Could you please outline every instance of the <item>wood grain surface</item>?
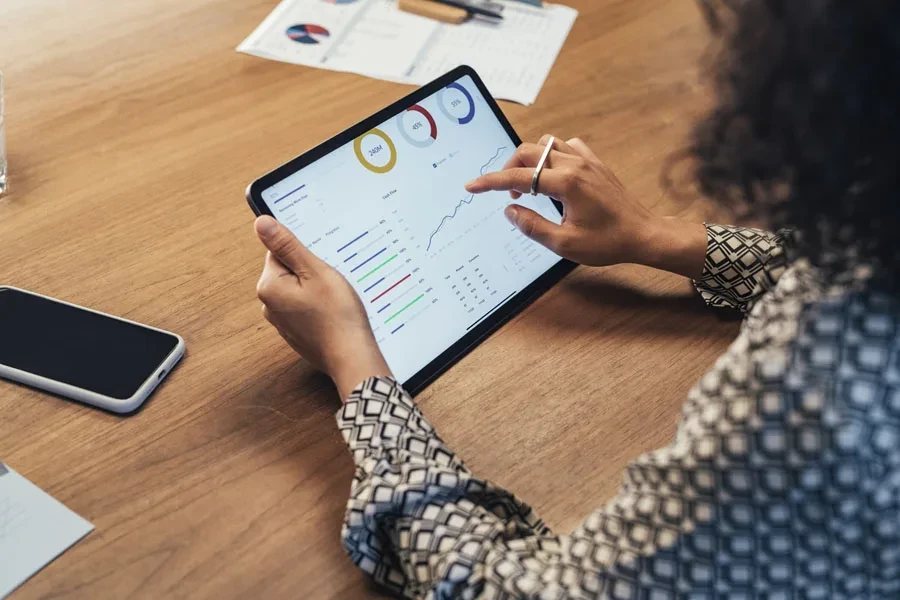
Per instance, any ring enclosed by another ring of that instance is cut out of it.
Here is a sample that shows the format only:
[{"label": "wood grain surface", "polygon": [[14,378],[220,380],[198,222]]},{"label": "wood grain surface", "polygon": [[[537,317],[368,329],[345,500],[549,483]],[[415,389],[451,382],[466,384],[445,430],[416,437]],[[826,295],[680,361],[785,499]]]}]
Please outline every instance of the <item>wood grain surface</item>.
[{"label": "wood grain surface", "polygon": [[[0,281],[180,333],[187,340],[187,357],[142,411],[126,419],[0,381],[0,458],[96,525],[97,530],[22,587],[13,598],[98,598],[361,598],[379,595],[344,555],[338,534],[353,467],[332,420],[339,403],[330,382],[298,360],[262,318],[254,287],[264,259],[243,194],[248,181],[409,92],[401,85],[272,62],[236,53],[233,48],[274,8],[275,0],[13,0],[0,3],[0,67],[5,77],[11,194],[0,200]],[[706,309],[681,278],[631,265],[604,269],[579,269],[431,386],[418,399],[425,413],[473,469],[530,501],[554,529],[565,533],[615,492],[628,459],[670,440],[685,393],[735,336],[737,325]],[[535,106],[502,105],[523,138],[583,136],[645,203],[660,213],[706,218],[713,209],[705,200],[664,191],[659,176],[667,157],[684,146],[691,122],[709,102],[699,67],[708,36],[692,0],[567,0],[581,14]]]}]

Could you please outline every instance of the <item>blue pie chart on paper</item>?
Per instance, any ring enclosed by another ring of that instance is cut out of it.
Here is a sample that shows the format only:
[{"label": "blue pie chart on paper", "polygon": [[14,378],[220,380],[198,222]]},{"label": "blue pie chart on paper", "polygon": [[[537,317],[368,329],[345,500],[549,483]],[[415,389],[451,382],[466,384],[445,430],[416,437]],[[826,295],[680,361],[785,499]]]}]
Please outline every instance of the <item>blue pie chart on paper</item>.
[{"label": "blue pie chart on paper", "polygon": [[290,27],[286,30],[286,35],[292,40],[298,43],[305,44],[318,44],[322,41],[330,36],[330,32],[325,28],[321,26],[312,24],[298,24]]}]

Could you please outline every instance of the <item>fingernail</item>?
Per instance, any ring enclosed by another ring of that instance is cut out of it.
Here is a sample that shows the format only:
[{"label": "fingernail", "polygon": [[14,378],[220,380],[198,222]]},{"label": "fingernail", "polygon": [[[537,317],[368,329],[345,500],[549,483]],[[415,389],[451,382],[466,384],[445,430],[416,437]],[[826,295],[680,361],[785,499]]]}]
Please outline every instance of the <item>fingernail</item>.
[{"label": "fingernail", "polygon": [[268,237],[274,234],[277,229],[278,225],[275,219],[271,217],[267,216],[259,219],[257,229],[260,235]]},{"label": "fingernail", "polygon": [[468,191],[472,191],[472,189],[477,181],[477,179],[475,180],[469,181],[469,182],[465,184],[465,189]]},{"label": "fingernail", "polygon": [[518,226],[517,222],[518,212],[516,208],[512,206],[507,206],[504,212],[506,217],[513,225]]}]

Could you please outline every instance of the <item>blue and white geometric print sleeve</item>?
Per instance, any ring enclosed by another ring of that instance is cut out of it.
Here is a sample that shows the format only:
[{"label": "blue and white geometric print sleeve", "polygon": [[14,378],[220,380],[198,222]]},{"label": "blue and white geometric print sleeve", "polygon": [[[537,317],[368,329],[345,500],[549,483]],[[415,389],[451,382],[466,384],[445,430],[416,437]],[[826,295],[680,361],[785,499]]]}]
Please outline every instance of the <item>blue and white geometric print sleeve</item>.
[{"label": "blue and white geometric print sleeve", "polygon": [[[409,598],[602,598],[648,600],[695,598],[799,599],[900,598],[900,306],[872,292],[824,293],[805,271],[792,266],[775,276],[750,267],[746,290],[765,286],[759,282],[773,280],[769,293],[752,297],[731,278],[720,290],[740,308],[752,301],[759,306],[734,343],[690,392],[674,439],[668,446],[637,458],[627,467],[620,492],[569,534],[555,534],[517,497],[472,473],[441,439],[400,385],[390,378],[373,378],[360,385],[336,417],[357,466],[342,534],[350,559],[388,589]],[[756,231],[741,234],[759,253],[764,249]],[[746,265],[745,253],[731,244],[729,254]]]}]

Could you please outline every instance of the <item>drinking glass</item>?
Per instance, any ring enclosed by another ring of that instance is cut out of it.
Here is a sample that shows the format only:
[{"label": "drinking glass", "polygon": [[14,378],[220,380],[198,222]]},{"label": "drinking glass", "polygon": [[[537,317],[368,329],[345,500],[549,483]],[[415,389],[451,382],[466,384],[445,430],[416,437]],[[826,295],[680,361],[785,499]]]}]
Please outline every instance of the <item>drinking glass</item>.
[{"label": "drinking glass", "polygon": [[5,138],[4,101],[3,96],[3,80],[2,73],[0,73],[0,197],[7,190],[7,162]]}]

